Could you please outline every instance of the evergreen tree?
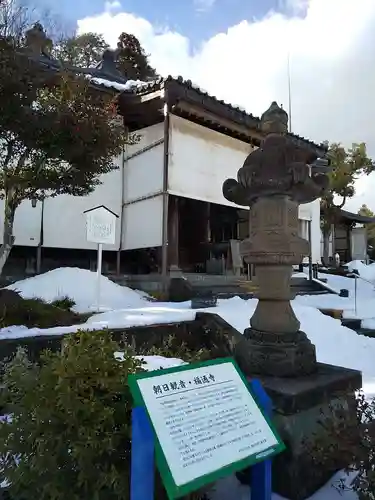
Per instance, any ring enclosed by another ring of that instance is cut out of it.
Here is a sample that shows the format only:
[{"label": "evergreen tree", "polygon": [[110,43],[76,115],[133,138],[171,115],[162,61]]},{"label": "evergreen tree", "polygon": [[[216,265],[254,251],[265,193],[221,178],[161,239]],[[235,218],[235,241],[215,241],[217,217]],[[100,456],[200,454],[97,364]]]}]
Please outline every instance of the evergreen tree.
[{"label": "evergreen tree", "polygon": [[[354,144],[347,151],[340,143],[332,143],[329,147],[328,153],[331,160],[331,165],[332,169],[329,174],[330,180],[330,188],[321,201],[321,215],[322,213],[321,227],[323,235],[323,257],[324,263],[328,264],[329,254],[329,239],[332,226],[335,222],[340,209],[343,208],[348,198],[354,197],[355,191],[355,181],[361,175],[368,175],[373,172],[375,166],[373,160],[368,157],[365,143]],[[337,197],[341,198],[340,202],[336,203]]]},{"label": "evergreen tree", "polygon": [[[49,71],[44,69],[24,52],[16,52],[13,44],[3,38],[0,42],[0,191],[5,201],[3,243],[0,249],[0,273],[14,244],[13,226],[16,211],[23,200],[41,199],[64,194],[83,196],[93,191],[100,182],[100,176],[117,168],[113,158],[119,155],[125,142],[130,140],[125,135],[122,124],[115,120],[116,107],[110,95],[96,92],[91,88],[87,79]],[[49,46],[48,39],[42,43]],[[36,29],[40,35],[40,25]]]},{"label": "evergreen tree", "polygon": [[118,51],[118,58],[117,67],[128,79],[146,81],[158,77],[155,69],[151,67],[148,61],[148,57],[145,52],[136,36],[124,32],[119,36],[119,40],[117,45]]},{"label": "evergreen tree", "polygon": [[53,55],[54,57],[64,63],[74,66],[84,68],[93,67],[100,62],[104,51],[109,48],[102,35],[95,33],[85,33],[83,34],[74,36],[61,41],[54,50]]}]

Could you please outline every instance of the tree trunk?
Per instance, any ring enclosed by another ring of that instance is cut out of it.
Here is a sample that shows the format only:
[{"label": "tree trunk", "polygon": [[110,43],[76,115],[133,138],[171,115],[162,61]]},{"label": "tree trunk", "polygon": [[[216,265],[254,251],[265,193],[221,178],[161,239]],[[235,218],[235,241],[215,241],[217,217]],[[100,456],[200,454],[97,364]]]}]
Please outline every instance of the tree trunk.
[{"label": "tree trunk", "polygon": [[327,229],[325,229],[322,231],[323,235],[323,264],[326,266],[330,265],[329,264],[329,247],[331,231]]},{"label": "tree trunk", "polygon": [[5,264],[8,258],[14,243],[14,239],[13,230],[15,213],[17,206],[17,204],[14,198],[14,191],[10,190],[6,193],[5,202],[4,212],[3,235],[3,243],[0,248],[0,275],[1,275]]}]

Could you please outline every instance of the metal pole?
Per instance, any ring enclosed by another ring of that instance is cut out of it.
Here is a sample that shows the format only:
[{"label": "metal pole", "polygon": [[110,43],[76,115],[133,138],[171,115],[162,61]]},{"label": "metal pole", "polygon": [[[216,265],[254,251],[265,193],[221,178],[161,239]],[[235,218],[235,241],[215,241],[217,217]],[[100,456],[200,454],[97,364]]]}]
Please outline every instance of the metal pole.
[{"label": "metal pole", "polygon": [[308,231],[309,251],[309,278],[310,282],[311,282],[313,278],[312,259],[312,237],[311,218],[308,222]]},{"label": "metal pole", "polygon": [[154,490],[155,488],[154,439],[153,431],[146,412],[143,407],[135,407],[132,411],[132,428],[131,451],[131,463],[130,500],[153,500],[155,496]]},{"label": "metal pole", "polygon": [[[256,464],[252,467],[251,486],[250,500],[271,500],[272,494],[272,460],[270,459]],[[271,400],[263,388],[259,380],[253,379],[251,383],[251,387],[261,407],[267,416],[271,418],[273,409]]]},{"label": "metal pole", "polygon": [[290,53],[288,49],[287,65],[288,79],[288,104],[289,124],[289,133],[293,132],[292,131],[292,109],[291,90],[291,82],[290,63]]},{"label": "metal pole", "polygon": [[98,245],[97,262],[97,293],[96,302],[97,310],[99,313],[100,309],[100,304],[101,288],[101,284],[102,264],[102,252],[103,246],[100,242]]},{"label": "metal pole", "polygon": [[45,202],[44,197],[41,201],[41,219],[40,234],[39,243],[37,249],[37,255],[36,270],[37,274],[41,274],[42,256],[42,249],[44,241],[44,207],[45,209],[44,200]]},{"label": "metal pole", "polygon": [[170,113],[168,101],[168,88],[165,86],[164,93],[164,149],[163,172],[163,208],[162,231],[162,241],[161,268],[163,292],[166,293],[168,284],[168,276],[167,278],[168,270],[168,210],[169,206],[168,183],[169,152],[170,121]]},{"label": "metal pole", "polygon": [[357,281],[358,277],[355,273],[355,298],[354,296],[355,300],[355,316],[357,316]]}]

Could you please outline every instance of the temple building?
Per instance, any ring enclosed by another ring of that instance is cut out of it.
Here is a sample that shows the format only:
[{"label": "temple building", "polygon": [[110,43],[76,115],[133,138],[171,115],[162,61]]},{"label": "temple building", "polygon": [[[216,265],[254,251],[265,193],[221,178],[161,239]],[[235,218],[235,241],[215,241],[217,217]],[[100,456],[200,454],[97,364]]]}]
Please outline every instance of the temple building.
[{"label": "temple building", "polygon": [[[373,253],[373,249],[369,248],[368,241],[366,224],[375,224],[375,217],[371,217],[364,215],[353,213],[342,209],[338,209],[336,220],[331,229],[331,233],[329,239],[328,255],[329,261],[324,264],[329,265],[335,263],[335,254],[339,255],[341,263],[347,263],[353,260],[367,260],[368,256]],[[322,258],[324,253],[324,247],[323,234],[321,234],[321,252]]]},{"label": "temple building", "polygon": [[[248,209],[234,204],[225,199],[221,191],[224,179],[235,177],[246,157],[262,140],[259,118],[220,100],[181,78],[162,78],[148,82],[130,82],[116,71],[113,52],[106,51],[101,64],[95,68],[72,68],[70,70],[86,74],[97,91],[112,92],[119,97],[119,112],[127,129],[140,135],[137,144],[127,146],[117,160],[119,169],[103,176],[102,183],[91,195],[84,197],[61,196],[41,202],[25,201],[17,210],[15,220],[15,245],[5,269],[24,267],[29,273],[42,272],[60,265],[72,265],[94,269],[96,264],[95,245],[86,241],[85,220],[84,212],[99,205],[103,205],[118,215],[115,244],[104,248],[103,271],[109,274],[128,275],[167,275],[172,267],[187,273],[218,275],[249,272],[242,265],[238,252],[238,241],[248,236]],[[320,262],[321,254],[319,200],[299,206],[300,235],[310,240],[311,260],[315,263]],[[294,134],[289,134],[295,143],[310,151],[312,157],[325,157],[326,148]],[[44,53],[36,54],[34,50],[33,57],[38,57],[47,70],[59,71],[59,65]]]}]

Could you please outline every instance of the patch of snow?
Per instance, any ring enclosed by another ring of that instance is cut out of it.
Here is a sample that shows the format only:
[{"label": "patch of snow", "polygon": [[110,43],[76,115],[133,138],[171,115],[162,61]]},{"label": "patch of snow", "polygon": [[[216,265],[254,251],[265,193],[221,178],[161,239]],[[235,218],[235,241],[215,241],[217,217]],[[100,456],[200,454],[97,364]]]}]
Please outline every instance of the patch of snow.
[{"label": "patch of snow", "polygon": [[153,303],[149,307],[145,307],[136,309],[122,309],[104,313],[97,314],[89,318],[85,324],[85,328],[93,329],[116,328],[125,328],[139,326],[144,326],[171,323],[177,323],[183,321],[193,321],[197,311],[190,309],[190,301],[186,308],[180,306],[179,308],[173,307],[173,304],[162,305],[158,303]]},{"label": "patch of snow", "polygon": [[[27,298],[39,298],[47,302],[51,302],[59,298],[68,297],[73,300],[76,304],[73,310],[80,313],[90,312],[96,310],[96,284],[97,274],[88,270],[67,267],[56,269],[40,275],[17,282],[7,287],[7,289],[19,291],[22,297]],[[103,275],[101,278],[101,310],[105,311],[124,308],[141,307],[148,302],[137,292],[131,289],[117,284],[113,282]]]},{"label": "patch of snow", "polygon": [[375,288],[373,284],[359,279],[357,281],[357,303],[355,303],[355,293],[356,281],[354,278],[325,274],[320,274],[319,277],[323,277],[327,279],[328,286],[334,290],[347,289],[349,293],[349,297],[341,297],[335,294],[309,295],[297,296],[296,299],[299,303],[321,309],[338,309],[343,311],[343,318],[354,318],[365,320],[375,318]]},{"label": "patch of snow", "polygon": [[365,329],[375,330],[375,321],[374,314],[375,316],[375,311],[372,312],[372,317],[367,319],[362,319],[361,323],[361,327]]},{"label": "patch of snow", "polygon": [[346,266],[350,272],[354,272],[353,271],[357,270],[361,278],[374,283],[375,285],[375,267],[374,263],[372,264],[366,265],[363,261],[357,260],[349,262]]},{"label": "patch of snow", "polygon": [[[152,371],[161,369],[165,369],[179,366],[187,364],[186,362],[178,358],[167,358],[163,356],[153,355],[155,356],[134,356],[134,358],[142,362],[142,368],[147,371]],[[120,361],[124,361],[124,352],[115,352],[115,358]]]}]

